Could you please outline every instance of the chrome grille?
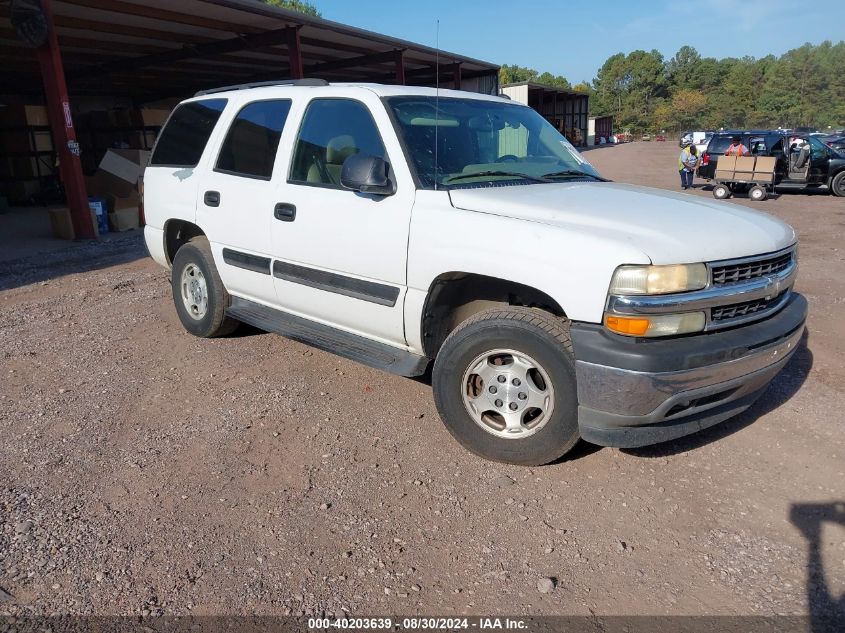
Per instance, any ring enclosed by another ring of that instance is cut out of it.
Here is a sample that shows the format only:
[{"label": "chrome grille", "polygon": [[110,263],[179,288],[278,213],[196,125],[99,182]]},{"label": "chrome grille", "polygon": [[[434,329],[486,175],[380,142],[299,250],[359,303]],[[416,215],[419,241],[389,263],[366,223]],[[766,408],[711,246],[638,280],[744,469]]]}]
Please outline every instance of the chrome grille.
[{"label": "chrome grille", "polygon": [[775,297],[766,299],[760,299],[722,306],[711,309],[711,321],[721,321],[749,315],[766,310],[781,300],[788,290]]},{"label": "chrome grille", "polygon": [[734,263],[727,263],[723,265],[714,265],[711,269],[711,283],[716,286],[749,280],[778,273],[789,267],[793,259],[793,251],[772,256]]}]

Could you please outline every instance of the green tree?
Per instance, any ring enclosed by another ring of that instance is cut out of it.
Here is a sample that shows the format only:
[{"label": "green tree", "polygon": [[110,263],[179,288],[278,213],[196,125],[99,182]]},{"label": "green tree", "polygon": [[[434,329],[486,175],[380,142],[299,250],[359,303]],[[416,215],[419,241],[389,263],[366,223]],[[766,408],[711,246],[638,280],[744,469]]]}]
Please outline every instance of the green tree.
[{"label": "green tree", "polygon": [[[674,125],[669,124],[668,127],[673,127],[677,126],[681,129],[687,129],[695,126],[707,106],[707,98],[705,94],[699,90],[689,89],[681,89],[674,93],[671,102],[671,111],[674,122]],[[667,127],[665,124],[660,127]]]},{"label": "green tree", "polygon": [[695,48],[685,45],[680,48],[679,50],[671,59],[667,61],[666,68],[667,79],[673,85],[679,88],[698,88],[700,83],[700,79],[698,75],[702,58]]},{"label": "green tree", "polygon": [[526,81],[536,81],[539,74],[536,70],[529,68],[516,65],[510,66],[506,64],[500,67],[499,75],[500,85],[515,83]]},{"label": "green tree", "polygon": [[291,10],[315,17],[323,17],[316,6],[306,0],[260,0],[268,5]]},{"label": "green tree", "polygon": [[586,80],[582,80],[582,81],[572,87],[572,91],[583,93],[590,95],[594,94],[593,93],[593,88],[591,84]]}]

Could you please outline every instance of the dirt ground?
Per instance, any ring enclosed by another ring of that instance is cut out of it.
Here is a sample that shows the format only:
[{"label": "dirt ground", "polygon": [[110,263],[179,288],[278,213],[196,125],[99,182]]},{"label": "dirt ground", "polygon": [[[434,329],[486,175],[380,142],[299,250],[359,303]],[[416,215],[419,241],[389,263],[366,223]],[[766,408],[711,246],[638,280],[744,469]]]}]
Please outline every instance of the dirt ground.
[{"label": "dirt ground", "polygon": [[[443,428],[425,382],[395,377],[254,329],[221,340],[197,340],[182,330],[172,305],[166,273],[146,257],[138,233],[100,244],[76,244],[62,252],[0,264],[0,614],[574,614],[809,614],[845,609],[845,505],[845,384],[845,249],[845,199],[791,194],[760,203],[736,202],[774,214],[795,226],[801,238],[799,289],[811,302],[806,343],[750,411],[705,432],[672,443],[636,450],[605,449],[582,443],[565,461],[543,468],[521,468],[486,462],[464,451]],[[585,156],[610,178],[677,190],[674,143],[638,143],[590,151]],[[554,577],[555,590],[541,593],[537,581]]]}]

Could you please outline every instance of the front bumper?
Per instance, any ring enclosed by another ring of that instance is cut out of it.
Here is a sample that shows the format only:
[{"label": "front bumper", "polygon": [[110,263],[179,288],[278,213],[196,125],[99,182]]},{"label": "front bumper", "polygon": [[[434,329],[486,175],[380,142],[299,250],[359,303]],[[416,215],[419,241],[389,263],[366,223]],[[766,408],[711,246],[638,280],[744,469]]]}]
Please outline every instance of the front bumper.
[{"label": "front bumper", "polygon": [[807,301],[802,295],[791,293],[788,301],[778,313],[762,321],[728,330],[670,339],[639,339],[615,335],[597,324],[572,324],[571,333],[576,360],[579,407],[579,424],[581,435],[585,440],[605,446],[636,447],[674,439],[716,424],[743,411],[755,401],[796,350],[803,333],[807,312]]}]

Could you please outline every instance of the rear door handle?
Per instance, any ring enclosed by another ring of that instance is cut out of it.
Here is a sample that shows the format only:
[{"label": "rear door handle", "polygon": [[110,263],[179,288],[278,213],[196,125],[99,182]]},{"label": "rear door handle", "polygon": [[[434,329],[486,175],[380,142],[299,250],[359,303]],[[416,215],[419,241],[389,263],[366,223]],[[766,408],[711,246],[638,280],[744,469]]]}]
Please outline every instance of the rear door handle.
[{"label": "rear door handle", "polygon": [[206,191],[204,195],[204,202],[206,206],[213,207],[218,207],[220,203],[220,193],[216,191]]},{"label": "rear door handle", "polygon": [[293,222],[296,216],[296,209],[295,205],[287,203],[277,203],[274,208],[274,217],[278,220],[286,222]]}]

